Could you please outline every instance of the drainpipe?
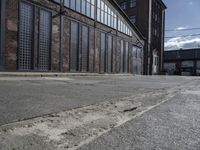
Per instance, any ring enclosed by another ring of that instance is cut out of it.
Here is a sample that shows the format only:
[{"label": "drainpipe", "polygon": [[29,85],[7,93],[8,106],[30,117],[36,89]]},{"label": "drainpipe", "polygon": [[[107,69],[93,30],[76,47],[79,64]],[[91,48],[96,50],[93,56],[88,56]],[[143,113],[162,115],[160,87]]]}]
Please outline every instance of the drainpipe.
[{"label": "drainpipe", "polygon": [[150,75],[152,71],[151,58],[151,31],[152,25],[151,27],[152,19],[152,0],[149,0],[149,22],[148,31],[149,29],[148,36],[148,40],[147,45],[148,43],[147,47],[148,45],[148,75]]}]

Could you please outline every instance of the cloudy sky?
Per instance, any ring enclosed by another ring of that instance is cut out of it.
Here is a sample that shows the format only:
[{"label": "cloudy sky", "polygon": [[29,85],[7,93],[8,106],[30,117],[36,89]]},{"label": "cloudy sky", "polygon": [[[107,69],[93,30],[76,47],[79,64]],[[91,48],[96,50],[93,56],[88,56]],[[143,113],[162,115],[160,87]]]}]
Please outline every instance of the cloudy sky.
[{"label": "cloudy sky", "polygon": [[[165,50],[196,47],[200,47],[200,0],[163,0],[163,1],[167,6],[168,7],[166,11],[166,31],[165,36],[169,38],[165,38]],[[193,36],[184,36],[186,35],[193,35]],[[196,35],[195,37],[194,34]]]}]

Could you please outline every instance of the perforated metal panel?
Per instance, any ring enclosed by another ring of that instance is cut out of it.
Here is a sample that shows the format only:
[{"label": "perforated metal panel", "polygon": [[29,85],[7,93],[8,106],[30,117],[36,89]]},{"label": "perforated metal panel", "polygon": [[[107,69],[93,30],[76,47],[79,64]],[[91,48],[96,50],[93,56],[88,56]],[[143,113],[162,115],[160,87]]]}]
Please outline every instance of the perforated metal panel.
[{"label": "perforated metal panel", "polygon": [[132,58],[133,56],[132,61],[133,59],[132,66],[133,68],[132,69],[134,74],[142,74],[142,51],[139,47],[133,46],[132,49]]},{"label": "perforated metal panel", "polygon": [[33,55],[32,50],[33,52],[33,33],[34,27],[33,29],[34,21],[34,8],[32,5],[22,2],[20,4],[20,17],[19,34],[19,41],[18,58],[18,69],[21,70],[28,70],[32,69],[32,65]]},{"label": "perforated metal panel", "polygon": [[51,27],[52,25],[51,12],[49,12],[45,10],[41,10],[40,13],[40,19],[39,36],[39,44],[38,61],[38,69],[42,71],[48,71],[50,68],[50,52],[51,46]]},{"label": "perforated metal panel", "polygon": [[121,40],[121,48],[120,61],[120,72],[123,72],[124,68],[124,64],[123,66],[124,62],[124,42],[125,41]]},{"label": "perforated metal panel", "polygon": [[89,53],[89,31],[88,27],[84,26],[82,26],[82,70],[83,72],[87,72],[88,71]]},{"label": "perforated metal panel", "polygon": [[79,48],[78,44],[79,46],[79,28],[78,23],[74,22],[71,22],[71,43],[70,58],[70,71],[78,71],[78,67],[79,61],[78,61],[79,59],[78,58]]},{"label": "perforated metal panel", "polygon": [[100,48],[100,71],[101,73],[105,72],[105,53],[106,47],[105,42],[106,44],[105,38],[105,36],[106,38],[105,33],[101,33]]},{"label": "perforated metal panel", "polygon": [[124,72],[127,73],[128,71],[128,42],[125,42],[125,46],[124,55]]},{"label": "perforated metal panel", "polygon": [[113,47],[113,37],[110,35],[108,35],[108,56],[107,65],[107,69],[108,73],[111,73],[112,71],[112,61]]}]

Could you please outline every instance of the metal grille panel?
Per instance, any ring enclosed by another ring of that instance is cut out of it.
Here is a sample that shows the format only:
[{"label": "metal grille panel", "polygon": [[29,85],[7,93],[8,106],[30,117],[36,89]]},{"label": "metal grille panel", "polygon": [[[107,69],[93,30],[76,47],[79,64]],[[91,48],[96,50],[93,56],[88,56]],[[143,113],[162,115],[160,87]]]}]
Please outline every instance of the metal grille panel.
[{"label": "metal grille panel", "polygon": [[71,22],[71,43],[70,58],[70,70],[73,71],[78,71],[78,61],[79,45],[78,47],[79,43],[79,28],[78,23],[75,22]]},{"label": "metal grille panel", "polygon": [[111,73],[112,71],[112,61],[113,47],[113,39],[111,35],[109,35],[108,38],[108,65],[107,63],[108,67],[107,65],[108,69],[108,73]]},{"label": "metal grille panel", "polygon": [[124,68],[123,70],[124,66],[123,64],[124,62],[124,42],[125,41],[121,40],[121,47],[120,60],[120,72],[123,72]]},{"label": "metal grille panel", "polygon": [[125,42],[125,46],[124,55],[124,72],[127,73],[128,71],[128,42]]},{"label": "metal grille panel", "polygon": [[39,40],[39,44],[38,61],[38,69],[42,71],[48,71],[50,68],[50,59],[51,39],[51,22],[52,24],[51,17],[51,13],[47,11],[43,10],[41,10],[40,13],[40,23]]},{"label": "metal grille panel", "polygon": [[87,72],[88,70],[89,55],[89,31],[88,27],[84,26],[82,28],[82,70],[83,72]]},{"label": "metal grille panel", "polygon": [[19,35],[19,42],[18,59],[18,69],[21,70],[28,70],[32,69],[32,60],[33,58],[32,54],[33,46],[33,33],[34,15],[34,7],[31,5],[21,2],[20,5],[20,18]]},{"label": "metal grille panel", "polygon": [[101,73],[105,72],[105,53],[106,47],[105,42],[106,44],[105,37],[105,33],[101,33],[101,38],[100,45],[101,43],[100,50],[100,71]]}]

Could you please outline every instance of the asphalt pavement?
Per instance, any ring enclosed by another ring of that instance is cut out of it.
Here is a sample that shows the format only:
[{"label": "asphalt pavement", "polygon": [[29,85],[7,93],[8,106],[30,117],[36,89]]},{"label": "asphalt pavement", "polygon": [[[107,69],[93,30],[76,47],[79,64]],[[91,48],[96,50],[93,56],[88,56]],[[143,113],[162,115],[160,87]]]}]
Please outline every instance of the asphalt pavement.
[{"label": "asphalt pavement", "polygon": [[63,111],[90,105],[105,101],[115,100],[119,100],[121,98],[134,95],[136,93],[141,93],[155,90],[165,88],[169,88],[183,84],[192,80],[188,77],[178,77],[156,76],[138,76],[126,75],[122,76],[116,75],[111,75],[107,76],[104,75],[100,76],[86,76],[52,77],[0,77],[0,125],[45,115],[45,114],[49,114]]},{"label": "asphalt pavement", "polygon": [[147,112],[126,123],[121,126],[110,131],[86,145],[80,148],[79,150],[200,150],[200,85],[200,81],[196,81],[189,84],[185,84],[187,85],[186,90],[182,91],[181,92],[177,91],[177,95],[170,100]]}]

